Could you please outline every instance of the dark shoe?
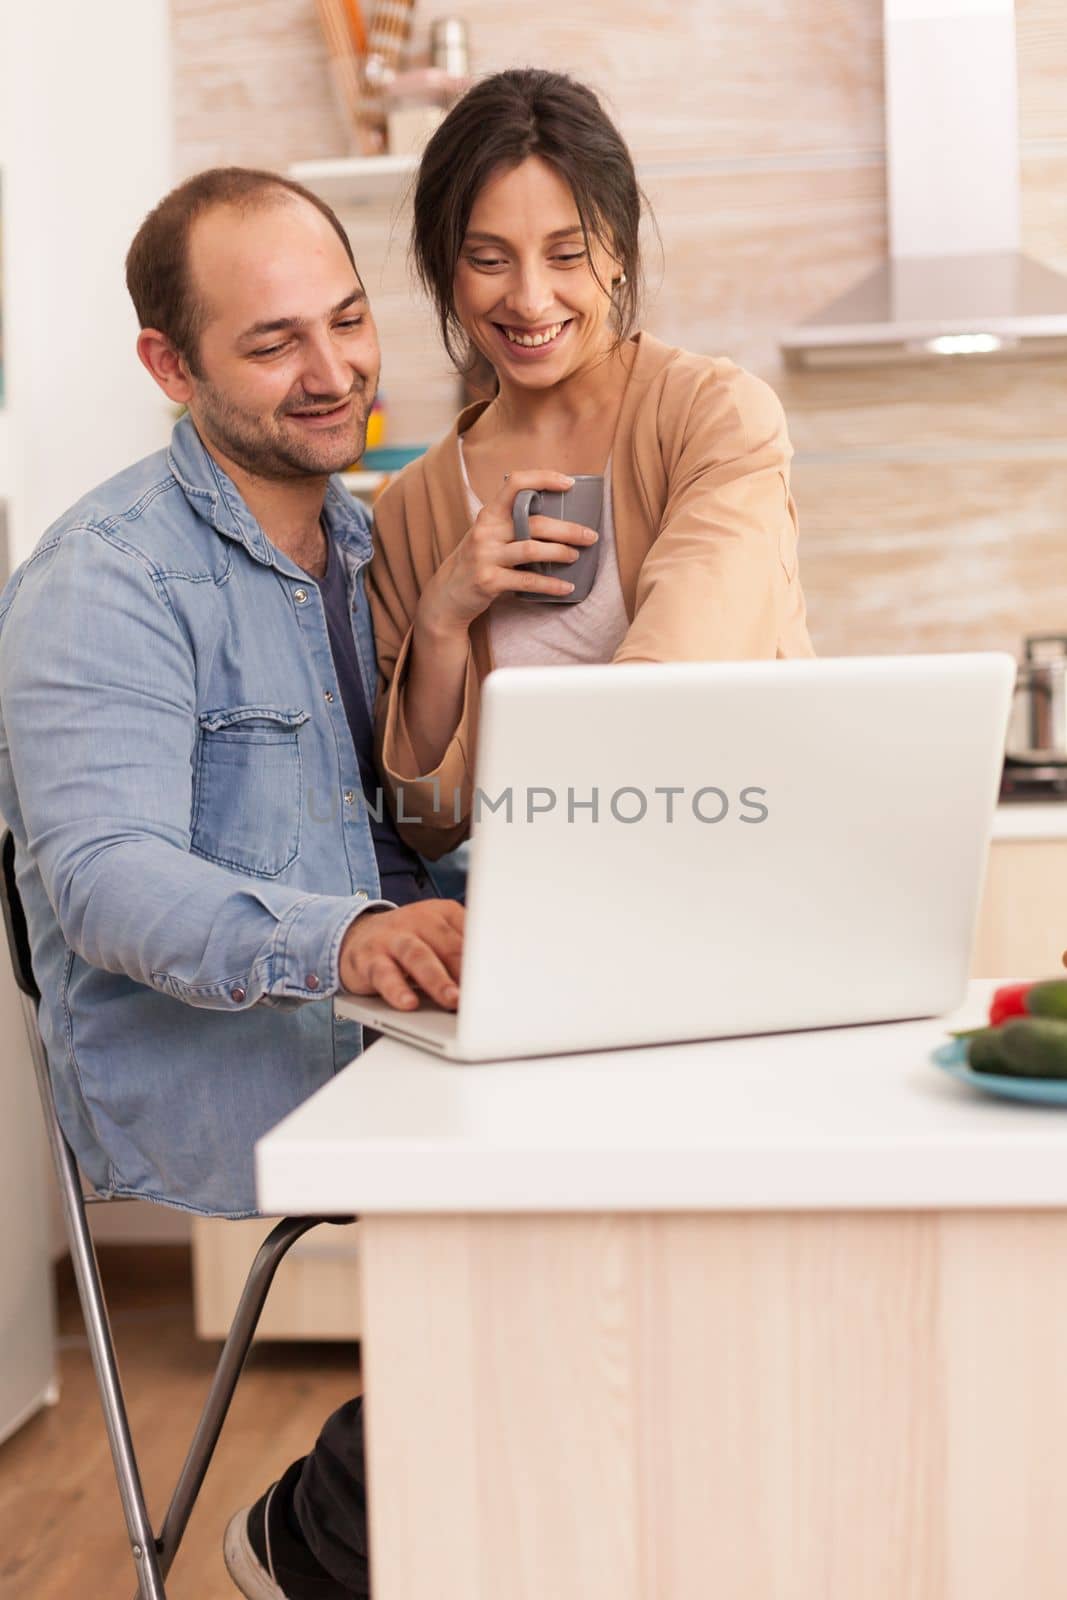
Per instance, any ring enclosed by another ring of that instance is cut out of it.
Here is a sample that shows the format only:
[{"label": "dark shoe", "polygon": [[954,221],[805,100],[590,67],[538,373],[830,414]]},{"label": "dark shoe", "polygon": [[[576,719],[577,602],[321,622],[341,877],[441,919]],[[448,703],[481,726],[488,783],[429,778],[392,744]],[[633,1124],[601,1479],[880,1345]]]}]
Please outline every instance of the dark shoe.
[{"label": "dark shoe", "polygon": [[[254,1508],[244,1508],[231,1518],[224,1535],[224,1559],[227,1570],[234,1583],[246,1600],[290,1600],[275,1579],[270,1550],[264,1550],[262,1558],[255,1548],[249,1535],[249,1525]],[[276,1484],[268,1493],[265,1509],[269,1509],[269,1496],[273,1494]]]}]

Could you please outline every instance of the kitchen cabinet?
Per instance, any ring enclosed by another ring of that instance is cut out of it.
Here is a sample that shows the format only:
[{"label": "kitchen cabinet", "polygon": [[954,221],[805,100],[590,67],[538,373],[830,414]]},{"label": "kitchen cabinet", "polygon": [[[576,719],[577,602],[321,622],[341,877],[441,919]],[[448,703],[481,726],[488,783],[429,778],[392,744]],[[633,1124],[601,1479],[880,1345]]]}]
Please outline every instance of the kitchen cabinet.
[{"label": "kitchen cabinet", "polygon": [[[277,1340],[347,1340],[360,1338],[358,1294],[359,1223],[319,1227],[298,1241],[280,1266],[260,1322],[258,1337]],[[213,1218],[196,1218],[192,1226],[196,1332],[203,1339],[223,1339],[228,1330],[257,1247],[273,1225],[273,1219],[230,1221]]]},{"label": "kitchen cabinet", "polygon": [[1020,804],[998,808],[988,864],[972,967],[974,977],[1036,978],[1063,975],[1062,954],[1067,948],[1067,804],[1053,802],[1043,805]]},{"label": "kitchen cabinet", "polygon": [[43,1406],[55,1402],[59,1396],[54,1334],[53,1289],[45,1197],[46,1148],[33,1067],[15,982],[6,953],[0,956],[0,1204],[5,1222],[0,1232],[0,1442],[12,1434]]}]

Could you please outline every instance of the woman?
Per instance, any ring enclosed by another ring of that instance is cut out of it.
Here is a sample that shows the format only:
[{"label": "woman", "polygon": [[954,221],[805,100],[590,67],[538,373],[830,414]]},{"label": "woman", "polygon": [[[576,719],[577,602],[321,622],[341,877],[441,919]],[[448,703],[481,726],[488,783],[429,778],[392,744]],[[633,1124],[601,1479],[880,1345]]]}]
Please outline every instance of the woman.
[{"label": "woman", "polygon": [[[557,73],[512,69],[477,84],[451,111],[426,147],[415,188],[413,255],[452,359],[469,366],[480,352],[496,372],[497,395],[462,412],[453,430],[391,485],[376,507],[377,537],[369,584],[381,673],[378,730],[381,762],[406,839],[431,860],[451,849],[469,829],[480,683],[495,665],[767,658],[812,655],[797,568],[797,527],[788,481],[790,447],[780,404],[768,386],[726,360],[693,355],[633,332],[638,307],[640,194],[628,149],[590,90]],[[574,563],[577,550],[596,536],[574,524],[533,516],[529,542],[514,538],[511,506],[520,489],[563,489],[574,474],[606,474],[594,589],[579,605],[560,604],[573,585],[529,570],[529,562]]]}]

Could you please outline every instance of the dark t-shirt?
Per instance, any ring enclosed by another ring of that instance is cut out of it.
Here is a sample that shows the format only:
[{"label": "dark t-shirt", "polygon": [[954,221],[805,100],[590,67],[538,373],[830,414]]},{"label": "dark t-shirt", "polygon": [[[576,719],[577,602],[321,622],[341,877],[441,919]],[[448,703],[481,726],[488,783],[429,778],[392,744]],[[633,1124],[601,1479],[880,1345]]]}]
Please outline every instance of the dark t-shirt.
[{"label": "dark t-shirt", "polygon": [[357,757],[384,897],[400,905],[432,894],[425,868],[416,854],[400,839],[387,807],[382,801],[383,785],[374,761],[372,723],[367,707],[351,623],[345,568],[331,538],[327,536],[327,569],[322,579],[316,579],[323,601],[330,645],[342,701]]}]

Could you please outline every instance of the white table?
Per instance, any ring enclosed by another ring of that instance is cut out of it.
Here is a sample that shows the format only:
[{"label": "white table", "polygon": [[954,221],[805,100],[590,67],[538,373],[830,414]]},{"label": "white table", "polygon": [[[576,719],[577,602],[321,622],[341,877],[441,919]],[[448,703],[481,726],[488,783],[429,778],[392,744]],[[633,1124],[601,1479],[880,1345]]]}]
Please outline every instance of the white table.
[{"label": "white table", "polygon": [[362,1285],[375,1600],[986,1600],[1060,1598],[1067,1569],[1067,1359],[1067,1113],[995,1102],[952,1082],[926,1060],[947,1029],[980,1021],[991,984],[977,985],[957,1018],[505,1064],[453,1067],[391,1041],[380,1042],[259,1144],[260,1204],[272,1212],[358,1211],[364,1219]]}]

